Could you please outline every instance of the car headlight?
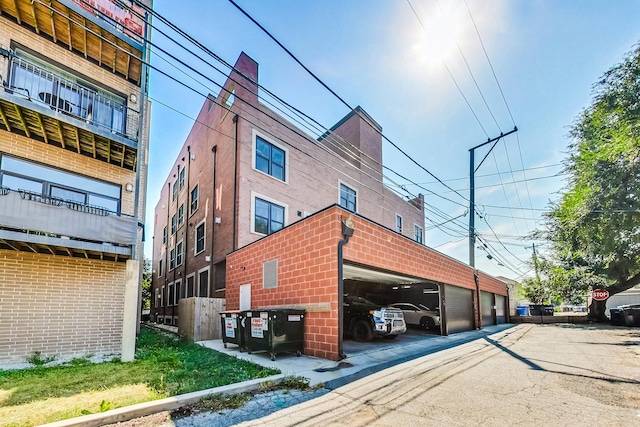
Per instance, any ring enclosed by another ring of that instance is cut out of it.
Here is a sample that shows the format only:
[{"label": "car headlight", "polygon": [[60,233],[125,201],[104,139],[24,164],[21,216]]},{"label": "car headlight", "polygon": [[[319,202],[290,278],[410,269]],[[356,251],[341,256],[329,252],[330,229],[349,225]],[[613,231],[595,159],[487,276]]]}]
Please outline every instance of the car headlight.
[{"label": "car headlight", "polygon": [[371,310],[370,313],[373,317],[375,322],[378,323],[383,323],[384,321],[384,310]]}]

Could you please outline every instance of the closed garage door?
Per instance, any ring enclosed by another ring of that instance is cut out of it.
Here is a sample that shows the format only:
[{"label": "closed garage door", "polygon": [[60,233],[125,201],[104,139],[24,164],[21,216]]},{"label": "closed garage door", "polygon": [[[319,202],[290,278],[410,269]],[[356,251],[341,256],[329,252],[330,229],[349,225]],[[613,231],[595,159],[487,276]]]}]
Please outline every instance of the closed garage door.
[{"label": "closed garage door", "polygon": [[494,294],[487,292],[481,291],[481,301],[482,323],[482,327],[487,326],[494,325],[493,309],[494,303]]},{"label": "closed garage door", "polygon": [[506,323],[506,298],[503,296],[499,295],[495,295],[496,309],[496,319],[498,324],[501,324]]},{"label": "closed garage door", "polygon": [[445,285],[446,326],[448,334],[470,330],[474,330],[473,317],[473,294],[471,290],[449,285]]}]

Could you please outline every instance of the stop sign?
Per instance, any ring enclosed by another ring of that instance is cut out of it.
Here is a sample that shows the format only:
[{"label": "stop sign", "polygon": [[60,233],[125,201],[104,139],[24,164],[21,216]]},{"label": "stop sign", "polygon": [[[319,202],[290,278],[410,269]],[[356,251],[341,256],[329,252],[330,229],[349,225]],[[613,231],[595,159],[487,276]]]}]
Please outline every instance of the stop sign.
[{"label": "stop sign", "polygon": [[592,291],[592,298],[597,301],[602,301],[606,300],[609,296],[609,291],[600,289],[596,289]]}]

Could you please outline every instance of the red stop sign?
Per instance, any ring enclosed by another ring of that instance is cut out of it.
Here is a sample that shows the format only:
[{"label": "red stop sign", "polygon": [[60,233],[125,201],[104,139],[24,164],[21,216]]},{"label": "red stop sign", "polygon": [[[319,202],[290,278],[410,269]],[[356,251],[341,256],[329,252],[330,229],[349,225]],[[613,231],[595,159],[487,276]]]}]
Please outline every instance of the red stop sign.
[{"label": "red stop sign", "polygon": [[602,301],[606,300],[609,296],[609,291],[600,289],[596,289],[592,291],[592,298],[597,301]]}]

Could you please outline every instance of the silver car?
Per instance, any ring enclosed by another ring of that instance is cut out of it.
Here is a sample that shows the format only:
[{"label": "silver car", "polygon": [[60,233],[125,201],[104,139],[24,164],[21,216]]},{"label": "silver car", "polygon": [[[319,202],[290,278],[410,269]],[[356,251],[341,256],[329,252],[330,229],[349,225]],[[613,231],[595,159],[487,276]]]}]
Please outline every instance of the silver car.
[{"label": "silver car", "polygon": [[413,325],[417,325],[428,330],[435,330],[440,324],[440,318],[439,313],[421,304],[405,303],[395,303],[390,305],[390,307],[399,308],[403,313],[406,324]]}]

